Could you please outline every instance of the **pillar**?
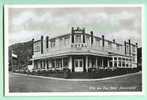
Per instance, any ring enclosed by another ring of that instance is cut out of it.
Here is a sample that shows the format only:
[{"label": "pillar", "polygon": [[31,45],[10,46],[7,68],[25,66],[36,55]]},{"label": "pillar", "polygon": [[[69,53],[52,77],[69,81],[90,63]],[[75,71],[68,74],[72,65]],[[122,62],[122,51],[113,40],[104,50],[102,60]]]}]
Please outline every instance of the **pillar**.
[{"label": "pillar", "polygon": [[119,63],[118,56],[117,58],[116,56],[117,60],[117,69],[119,65]]},{"label": "pillar", "polygon": [[54,63],[55,67],[54,65],[55,69],[56,71],[56,59],[55,58]]},{"label": "pillar", "polygon": [[61,60],[62,58],[62,68],[64,67],[64,63],[63,65],[64,61],[63,60],[64,58],[62,56]]},{"label": "pillar", "polygon": [[103,62],[104,59],[102,57],[102,66],[104,69],[104,60]]},{"label": "pillar", "polygon": [[97,56],[96,58],[96,68],[98,68],[97,62],[98,64],[97,60]]},{"label": "pillar", "polygon": [[52,66],[51,63],[51,60],[48,60],[48,64],[49,68],[48,66],[49,70]]},{"label": "pillar", "polygon": [[123,63],[122,57],[121,58],[121,68],[124,66],[122,65]]},{"label": "pillar", "polygon": [[88,71],[88,56],[86,56],[86,71]]},{"label": "pillar", "polygon": [[35,69],[35,62],[36,61],[32,60],[33,69]]},{"label": "pillar", "polygon": [[69,66],[69,69],[72,70],[72,64],[73,60],[72,62],[72,56],[70,56],[69,59],[69,64],[68,62]]},{"label": "pillar", "polygon": [[114,57],[112,57],[112,68],[114,68]]},{"label": "pillar", "polygon": [[45,59],[45,70],[47,70],[47,64],[48,66],[47,62],[47,59]]},{"label": "pillar", "polygon": [[38,63],[38,69],[42,68],[41,67],[41,60],[39,60]]},{"label": "pillar", "polygon": [[107,65],[108,69],[110,67],[109,63],[109,59],[107,59],[107,63],[108,67]]}]

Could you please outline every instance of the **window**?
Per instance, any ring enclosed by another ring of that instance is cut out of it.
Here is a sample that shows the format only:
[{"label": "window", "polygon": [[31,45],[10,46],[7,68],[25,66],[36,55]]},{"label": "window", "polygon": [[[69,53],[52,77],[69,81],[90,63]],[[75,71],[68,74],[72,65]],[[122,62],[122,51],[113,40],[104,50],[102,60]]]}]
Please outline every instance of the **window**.
[{"label": "window", "polygon": [[78,60],[75,60],[75,67],[79,67],[78,64]]},{"label": "window", "polygon": [[60,46],[63,46],[63,38],[60,38],[59,41]]},{"label": "window", "polygon": [[75,42],[78,43],[82,43],[81,34],[77,34],[76,36],[75,34]]},{"label": "window", "polygon": [[129,54],[129,46],[127,44],[126,49],[126,54]]},{"label": "window", "polygon": [[35,42],[34,45],[34,52],[40,52],[41,46],[41,42],[39,41],[40,42]]},{"label": "window", "polygon": [[59,58],[57,61],[56,59],[56,68],[60,68],[62,66],[62,62]]},{"label": "window", "polygon": [[69,43],[69,37],[67,36],[65,37],[64,38],[64,46],[67,46]]},{"label": "window", "polygon": [[135,61],[135,54],[133,54],[132,61]]},{"label": "window", "polygon": [[114,61],[114,66],[117,67],[117,61]]},{"label": "window", "polygon": [[55,39],[54,39],[50,41],[51,43],[51,48],[55,47]]},{"label": "window", "polygon": [[100,39],[98,38],[96,38],[96,46],[100,46]]},{"label": "window", "polygon": [[83,65],[83,63],[81,59],[80,62],[80,66],[78,67],[82,67]]},{"label": "window", "polygon": [[35,52],[39,52],[40,50],[40,46],[35,46],[34,51]]},{"label": "window", "polygon": [[135,51],[135,46],[132,46],[132,49],[134,53]]},{"label": "window", "polygon": [[120,47],[117,43],[116,45],[116,49],[119,50],[120,50]]},{"label": "window", "polygon": [[65,58],[63,60],[63,67],[68,67],[68,60],[69,59]]},{"label": "window", "polygon": [[112,48],[112,43],[110,42],[108,42],[108,47],[111,48]]}]

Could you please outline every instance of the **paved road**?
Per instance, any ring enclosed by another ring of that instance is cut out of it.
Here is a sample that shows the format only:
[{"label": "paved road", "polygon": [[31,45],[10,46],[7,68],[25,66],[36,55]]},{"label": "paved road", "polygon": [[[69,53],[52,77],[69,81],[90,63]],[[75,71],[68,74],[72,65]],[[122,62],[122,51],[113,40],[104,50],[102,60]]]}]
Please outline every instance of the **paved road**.
[{"label": "paved road", "polygon": [[141,91],[142,84],[141,79],[142,81],[142,74],[140,73],[133,75],[129,75],[124,77],[118,78],[108,79],[106,80],[90,81],[85,82],[81,81],[69,81],[61,80],[47,79],[35,77],[27,76],[11,73],[9,73],[9,91],[12,92],[87,92],[104,91]]}]

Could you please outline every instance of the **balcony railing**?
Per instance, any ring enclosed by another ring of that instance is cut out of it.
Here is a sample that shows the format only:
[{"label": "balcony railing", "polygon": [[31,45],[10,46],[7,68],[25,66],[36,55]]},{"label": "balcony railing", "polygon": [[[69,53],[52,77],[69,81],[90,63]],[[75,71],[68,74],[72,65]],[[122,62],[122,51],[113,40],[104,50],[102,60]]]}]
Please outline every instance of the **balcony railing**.
[{"label": "balcony railing", "polygon": [[107,46],[101,47],[103,46],[98,46],[95,44],[91,44],[93,45],[86,43],[69,43],[68,45],[64,46],[57,47],[49,48],[44,49],[44,53],[43,54],[39,53],[34,54],[34,58],[35,57],[43,55],[45,55],[43,56],[53,54],[62,53],[74,51],[86,52],[87,50],[91,50],[95,52],[103,52],[107,53],[110,52],[118,54],[120,54],[124,55],[124,50],[122,49],[117,50],[117,48],[112,48]]}]

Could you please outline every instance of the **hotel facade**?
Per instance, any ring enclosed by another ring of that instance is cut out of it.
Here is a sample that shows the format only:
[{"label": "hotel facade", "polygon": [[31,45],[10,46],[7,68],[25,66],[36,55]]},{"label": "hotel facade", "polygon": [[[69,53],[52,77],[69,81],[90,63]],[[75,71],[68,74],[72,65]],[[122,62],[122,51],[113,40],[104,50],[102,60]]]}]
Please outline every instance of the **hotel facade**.
[{"label": "hotel facade", "polygon": [[70,33],[52,38],[49,38],[49,36],[43,37],[43,36],[38,40],[36,40],[32,39],[33,45],[33,50],[32,63],[35,70],[63,70],[64,68],[68,68],[72,72],[86,72],[90,69],[88,68],[105,69],[111,69],[113,70],[119,68],[137,68],[137,43],[133,43],[129,40],[125,41],[122,44],[118,43],[114,40],[109,40],[105,39],[105,36],[103,35],[99,37],[95,36],[93,32],[87,33],[84,28],[74,27],[72,27]]}]

